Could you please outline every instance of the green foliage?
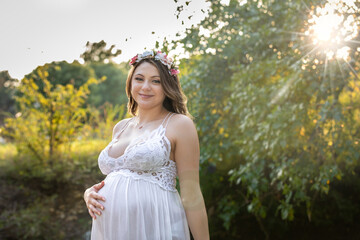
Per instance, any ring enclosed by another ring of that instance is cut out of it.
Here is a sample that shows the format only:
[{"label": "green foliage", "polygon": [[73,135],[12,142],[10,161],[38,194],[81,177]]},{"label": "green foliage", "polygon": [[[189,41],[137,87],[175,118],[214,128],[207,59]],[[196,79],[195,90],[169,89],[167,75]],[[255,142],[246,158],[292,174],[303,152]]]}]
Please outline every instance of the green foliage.
[{"label": "green foliage", "polygon": [[121,50],[117,50],[114,52],[115,45],[111,45],[110,49],[106,49],[106,44],[102,39],[102,41],[93,43],[87,42],[86,46],[87,50],[81,55],[85,63],[85,64],[81,66],[85,69],[91,69],[94,74],[99,79],[106,78],[106,83],[104,84],[94,85],[90,87],[91,93],[87,102],[89,104],[93,106],[98,107],[102,105],[107,102],[114,105],[127,103],[127,97],[125,91],[125,84],[129,67],[126,63],[120,64],[116,64],[111,60],[121,54]]},{"label": "green foliage", "polygon": [[[31,78],[24,78],[18,88],[19,94],[15,98],[19,108],[19,112],[14,118],[9,117],[5,120],[5,124],[0,133],[14,143],[5,145],[0,148],[3,153],[0,158],[2,168],[0,174],[0,231],[3,239],[80,239],[89,228],[91,221],[86,208],[82,199],[84,189],[103,178],[98,168],[96,159],[111,135],[113,126],[126,114],[126,105],[118,105],[114,107],[109,103],[105,104],[99,109],[90,105],[86,106],[86,100],[90,93],[90,86],[104,81],[103,76],[100,81],[92,77],[76,88],[71,82],[63,86],[58,79],[50,82],[48,69],[54,70],[57,66],[47,65],[43,67],[38,67],[35,75],[42,88]],[[97,65],[99,72],[107,67],[114,70],[116,66],[104,65]],[[54,86],[53,82],[59,83]],[[15,145],[16,149],[11,147]]]},{"label": "green foliage", "polygon": [[5,126],[2,133],[16,143],[19,154],[32,154],[37,160],[34,166],[46,167],[47,166],[52,166],[57,159],[61,158],[64,152],[60,151],[60,147],[65,147],[76,138],[76,134],[83,125],[86,116],[87,110],[82,107],[89,92],[89,85],[98,83],[99,81],[92,77],[77,90],[71,83],[65,86],[58,84],[54,87],[47,78],[49,75],[45,68],[38,68],[37,73],[43,83],[43,93],[41,93],[38,86],[33,79],[24,78],[18,90],[22,94],[16,98],[20,114],[13,118],[7,118],[5,121]]},{"label": "green foliage", "polygon": [[[34,199],[34,203],[32,207],[21,209],[17,212],[13,212],[10,210],[6,210],[1,214],[1,218],[8,220],[0,222],[0,229],[6,229],[7,231],[4,237],[15,237],[18,239],[64,239],[64,233],[59,222],[53,221],[51,214],[54,210],[54,196],[49,198],[41,199]],[[47,236],[46,238],[43,236]]]},{"label": "green foliage", "polygon": [[[241,199],[249,213],[253,214],[265,236],[269,238],[269,231],[279,219],[286,221],[294,221],[305,212],[308,220],[313,221],[313,212],[319,196],[323,197],[330,193],[332,183],[341,180],[344,175],[351,174],[359,164],[359,155],[358,150],[360,127],[359,105],[357,101],[360,95],[359,81],[346,61],[340,60],[326,61],[320,51],[308,56],[312,39],[298,36],[304,33],[308,15],[299,12],[307,13],[312,1],[230,1],[227,6],[219,1],[211,1],[210,14],[197,26],[187,30],[187,36],[177,43],[184,46],[192,58],[183,62],[187,75],[183,76],[185,92],[189,98],[191,112],[196,118],[201,145],[201,158],[202,166],[215,165],[217,170],[229,172],[230,182],[238,187],[238,191],[224,193],[219,210],[225,229],[231,229],[229,223],[241,211],[234,207],[233,199]],[[350,62],[352,69],[359,69],[359,55],[353,47]],[[324,1],[316,3],[320,6]]]},{"label": "green foliage", "polygon": [[81,138],[88,139],[101,139],[111,141],[111,137],[113,128],[119,121],[119,119],[124,119],[127,115],[127,110],[126,105],[116,105],[114,106],[108,103],[106,103],[99,108],[89,107],[89,112],[91,113],[88,118],[87,122],[82,130]]},{"label": "green foliage", "polygon": [[6,117],[9,112],[13,114],[15,114],[16,110],[15,107],[15,102],[13,98],[15,94],[16,90],[16,86],[18,85],[19,81],[15,79],[14,79],[9,75],[8,71],[1,71],[0,74],[0,123],[2,126],[4,118]]},{"label": "green foliage", "polygon": [[32,164],[38,160],[30,155],[18,155],[11,158],[0,157],[2,163],[3,163],[0,174],[0,230],[2,239],[80,239],[89,228],[91,223],[91,219],[88,214],[82,197],[85,188],[99,181],[103,178],[99,172],[96,159],[98,154],[107,142],[103,140],[85,140],[73,142],[66,158],[63,158],[61,162],[57,162],[53,168],[34,168]]},{"label": "green foliage", "polygon": [[86,63],[91,62],[106,63],[111,62],[112,58],[116,57],[121,54],[122,51],[118,49],[114,52],[115,45],[111,45],[110,49],[106,49],[106,43],[103,39],[99,42],[92,43],[88,42],[86,44],[87,50],[81,55],[81,59],[82,57]]},{"label": "green foliage", "polygon": [[95,76],[99,79],[106,78],[106,81],[102,84],[94,85],[90,87],[91,92],[87,101],[91,105],[97,107],[101,106],[107,102],[113,105],[119,105],[126,104],[128,100],[125,90],[126,84],[127,75],[129,68],[127,63],[120,64],[106,63],[100,63],[96,62],[94,63],[89,63],[87,66],[94,70]]},{"label": "green foliage", "polygon": [[221,213],[219,217],[223,220],[223,222],[224,226],[227,231],[229,230],[231,225],[231,221],[233,218],[239,211],[240,206],[239,206],[238,202],[235,201],[230,198],[230,196],[225,196],[227,197],[222,198],[220,202],[219,203],[219,208],[221,209]]},{"label": "green foliage", "polygon": [[46,69],[48,74],[46,78],[51,83],[51,87],[54,88],[59,84],[65,86],[70,84],[76,89],[80,89],[78,88],[88,81],[89,78],[93,78],[95,76],[93,71],[91,68],[81,64],[77,61],[73,61],[71,64],[65,61],[56,62],[48,63],[43,66],[39,66],[30,73],[25,76],[26,79],[32,79],[37,86],[38,86],[41,93],[45,94],[44,89],[44,82],[42,76],[39,75],[39,71],[44,71],[41,69]]},{"label": "green foliage", "polygon": [[[16,100],[18,114],[13,117],[9,116],[5,120],[5,125],[0,130],[1,136],[13,143],[1,146],[0,150],[1,154],[0,163],[2,167],[0,173],[0,232],[1,238],[8,239],[80,239],[89,228],[92,221],[82,199],[84,189],[103,178],[98,168],[97,161],[98,154],[111,137],[112,129],[116,123],[126,115],[126,107],[124,103],[127,99],[125,95],[126,64],[118,65],[110,63],[93,62],[83,65],[75,61],[70,64],[64,61],[51,63],[37,68],[23,79],[17,89],[17,95],[12,97]],[[106,84],[100,84],[106,79]]]},{"label": "green foliage", "polygon": [[2,166],[8,163],[7,159],[13,159],[14,155],[15,157],[17,153],[16,146],[14,144],[8,143],[6,144],[1,144],[0,147],[0,166]]}]

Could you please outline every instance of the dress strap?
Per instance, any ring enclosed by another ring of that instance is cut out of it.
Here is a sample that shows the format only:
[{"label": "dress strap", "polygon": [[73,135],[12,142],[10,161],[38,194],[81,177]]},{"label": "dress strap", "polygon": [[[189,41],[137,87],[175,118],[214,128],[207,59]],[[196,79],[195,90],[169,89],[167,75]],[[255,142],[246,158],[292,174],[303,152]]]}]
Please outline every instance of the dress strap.
[{"label": "dress strap", "polygon": [[117,135],[116,133],[116,137],[115,135],[113,139],[117,139],[121,133],[125,130],[128,125],[129,122],[133,120],[132,119],[135,117],[131,118],[127,121],[123,127],[118,133]]},{"label": "dress strap", "polygon": [[161,124],[162,125],[163,125],[166,119],[167,119],[171,112],[169,112],[164,118]]},{"label": "dress strap", "polygon": [[171,113],[171,114],[168,118],[166,122],[166,124],[164,128],[166,129],[167,126],[172,116],[176,114],[175,113]]}]

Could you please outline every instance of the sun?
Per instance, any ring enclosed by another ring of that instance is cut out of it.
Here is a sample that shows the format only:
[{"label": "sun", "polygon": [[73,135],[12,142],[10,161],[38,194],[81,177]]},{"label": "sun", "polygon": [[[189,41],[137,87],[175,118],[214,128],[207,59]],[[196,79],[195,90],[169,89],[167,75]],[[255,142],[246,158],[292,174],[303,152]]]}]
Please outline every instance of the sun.
[{"label": "sun", "polygon": [[[333,86],[335,86],[334,82],[340,80],[333,77],[335,72],[339,69],[343,82],[346,68],[359,80],[358,73],[358,68],[354,66],[354,56],[360,55],[360,43],[357,39],[360,31],[359,0],[327,0],[325,4],[319,6],[309,5],[302,1],[307,10],[307,17],[304,21],[304,27],[298,32],[290,32],[293,40],[295,38],[299,40],[299,44],[289,44],[289,48],[294,46],[294,52],[299,58],[290,65],[292,66],[299,66],[302,70],[316,74],[318,74],[323,90],[328,83],[330,91],[335,91]],[[270,103],[275,105],[281,97],[289,90],[291,85],[298,80],[294,77],[289,79],[279,90]],[[272,44],[268,46],[272,49]]]},{"label": "sun", "polygon": [[[319,17],[315,16],[313,21],[316,23],[310,28],[313,30],[314,34],[314,44],[317,44],[318,42],[327,43],[339,43],[340,39],[337,35],[337,31],[339,27],[343,20],[343,17],[339,15],[331,13],[328,14],[319,16]],[[337,38],[332,38],[332,36],[336,37]]]},{"label": "sun", "polygon": [[[304,34],[310,37],[314,46],[326,56],[327,60],[330,60],[335,58],[340,59],[348,59],[350,49],[348,45],[358,34],[358,20],[351,14],[344,15],[345,9],[349,14],[349,7],[355,6],[355,1],[353,0],[341,1],[329,0],[324,7],[318,7],[312,11],[311,16],[308,21],[309,28]],[[343,8],[347,7],[347,9]]]}]

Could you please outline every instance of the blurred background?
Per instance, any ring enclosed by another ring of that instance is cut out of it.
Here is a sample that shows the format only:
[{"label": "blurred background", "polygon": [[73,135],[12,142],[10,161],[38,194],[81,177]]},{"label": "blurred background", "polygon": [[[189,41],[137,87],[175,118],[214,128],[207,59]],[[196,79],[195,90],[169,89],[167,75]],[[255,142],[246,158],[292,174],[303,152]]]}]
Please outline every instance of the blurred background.
[{"label": "blurred background", "polygon": [[180,81],[188,100],[188,106],[198,130],[201,152],[200,167],[201,185],[207,208],[211,239],[360,239],[360,90],[359,69],[360,35],[360,0],[240,0],[184,1],[180,0],[138,1],[129,2],[84,0],[74,1],[14,1],[6,0],[1,2],[0,28],[2,33],[0,48],[0,239],[88,239],[92,223],[82,196],[86,188],[104,179],[97,165],[98,155],[111,139],[112,129],[117,122],[128,115],[126,105],[125,82],[129,68],[128,59],[138,53],[155,48],[169,53],[180,66]]}]

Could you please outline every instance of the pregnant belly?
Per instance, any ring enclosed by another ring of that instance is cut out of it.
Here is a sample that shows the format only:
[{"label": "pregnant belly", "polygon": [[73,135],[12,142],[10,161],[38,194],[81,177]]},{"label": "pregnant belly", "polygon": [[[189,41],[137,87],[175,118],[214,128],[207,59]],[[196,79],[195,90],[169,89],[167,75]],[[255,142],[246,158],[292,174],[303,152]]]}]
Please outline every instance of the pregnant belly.
[{"label": "pregnant belly", "polygon": [[119,175],[113,176],[108,176],[105,180],[105,185],[98,193],[106,198],[104,205],[105,208],[101,216],[94,221],[93,226],[101,231],[109,232],[118,231],[118,237],[108,238],[109,239],[121,239],[124,235],[124,239],[190,239],[185,213],[178,193],[162,189],[158,184],[141,179],[134,179],[128,176]]},{"label": "pregnant belly", "polygon": [[106,200],[103,204],[105,208],[103,215],[118,215],[128,218],[141,217],[139,218],[150,217],[159,214],[159,212],[167,211],[171,203],[177,205],[173,198],[175,193],[164,190],[156,184],[140,179],[134,179],[128,176],[117,175],[106,178],[104,187],[97,192],[102,196],[104,196]]}]

